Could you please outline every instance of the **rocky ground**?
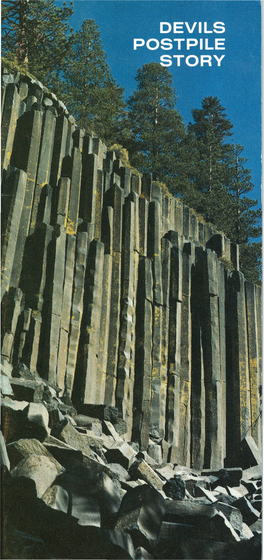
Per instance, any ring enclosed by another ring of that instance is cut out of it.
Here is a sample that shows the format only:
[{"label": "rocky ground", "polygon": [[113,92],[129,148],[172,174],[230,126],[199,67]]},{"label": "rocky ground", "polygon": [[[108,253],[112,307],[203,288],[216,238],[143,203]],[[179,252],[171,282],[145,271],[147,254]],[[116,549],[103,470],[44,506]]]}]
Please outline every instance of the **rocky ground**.
[{"label": "rocky ground", "polygon": [[2,421],[1,444],[2,484],[2,558],[109,559],[195,559],[256,560],[261,557],[262,507],[262,469],[260,452],[250,435],[241,444],[240,466],[216,471],[205,470],[201,472],[173,463],[173,449],[164,441],[152,435],[147,452],[140,451],[137,444],[126,441],[126,426],[116,408],[104,405],[84,405],[78,412],[70,402],[60,398],[57,388],[35,375],[22,365],[14,367],[2,361]]}]

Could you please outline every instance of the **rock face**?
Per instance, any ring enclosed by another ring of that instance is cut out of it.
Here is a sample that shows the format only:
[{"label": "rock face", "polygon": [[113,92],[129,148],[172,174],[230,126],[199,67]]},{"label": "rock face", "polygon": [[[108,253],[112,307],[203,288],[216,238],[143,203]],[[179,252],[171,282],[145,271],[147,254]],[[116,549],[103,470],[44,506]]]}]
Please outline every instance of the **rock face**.
[{"label": "rock face", "polygon": [[[126,422],[126,439],[138,442],[142,450],[148,450],[150,433],[153,440],[161,438],[178,449],[173,455],[182,464],[199,468],[218,469],[225,465],[234,467],[239,456],[241,440],[250,435],[260,447],[260,409],[261,325],[260,288],[245,280],[239,269],[238,247],[197,219],[190,209],[162,193],[149,174],[140,177],[132,174],[99,139],[78,128],[64,106],[39,83],[18,75],[14,78],[4,74],[3,131],[3,258],[3,337],[2,354],[7,361],[17,367],[20,362],[60,389],[61,395],[72,399],[78,410],[103,410],[108,406],[116,407],[119,418]],[[14,379],[10,386],[18,400],[40,401],[43,388],[39,380],[29,379],[27,387]],[[230,261],[232,272],[221,263],[221,256]]]},{"label": "rock face", "polygon": [[[50,553],[60,558],[150,558],[153,552],[160,558],[192,558],[197,538],[207,540],[190,513],[162,522],[161,506],[158,515],[161,525],[160,542],[157,529],[154,539],[137,537],[152,492],[158,492],[168,502],[162,485],[172,488],[185,470],[173,471],[176,464],[197,470],[180,484],[183,504],[190,498],[213,505],[216,500],[229,505],[236,499],[246,523],[253,520],[257,523],[260,503],[256,486],[251,499],[233,489],[231,468],[259,469],[261,439],[261,288],[245,280],[240,270],[238,246],[199,221],[190,209],[163,193],[150,174],[140,176],[132,173],[99,139],[79,128],[63,104],[41,84],[25,76],[11,76],[3,72],[2,138],[2,363],[3,431],[1,455],[5,473],[21,448],[13,445],[15,441],[34,439],[44,444],[62,468],[70,469],[82,460],[85,469],[102,478],[90,484],[94,491],[83,493],[82,484],[76,486],[74,473],[60,474],[46,453],[38,453],[36,459],[21,455],[22,464],[14,465],[5,486],[11,501],[28,496],[32,502],[25,515],[37,539],[30,541],[26,527],[19,526],[10,536],[15,548],[8,553],[45,558],[48,536],[60,522],[62,535]],[[219,554],[229,555],[247,532],[233,527],[231,517],[223,506],[210,519],[210,535],[219,530]],[[147,484],[152,490],[142,492],[142,506],[132,514],[133,526],[124,520],[125,502],[119,507],[124,492],[132,491],[136,484]],[[181,533],[193,535],[188,545],[179,544],[177,556],[172,555]],[[120,477],[118,497],[103,474],[111,479]],[[200,555],[218,557],[212,545],[208,553],[200,543]],[[78,552],[71,551],[69,532],[80,544]],[[42,515],[48,521],[36,529],[35,514]],[[44,483],[38,478],[38,465],[47,471]],[[201,482],[192,480],[203,469],[207,470]],[[172,475],[162,476],[162,468],[169,460],[171,467],[163,471]],[[99,539],[103,543],[99,551],[93,543]],[[225,466],[230,475],[217,474]],[[82,473],[85,486],[90,476]],[[152,468],[159,463],[160,473]],[[12,508],[7,504],[7,518]]]}]

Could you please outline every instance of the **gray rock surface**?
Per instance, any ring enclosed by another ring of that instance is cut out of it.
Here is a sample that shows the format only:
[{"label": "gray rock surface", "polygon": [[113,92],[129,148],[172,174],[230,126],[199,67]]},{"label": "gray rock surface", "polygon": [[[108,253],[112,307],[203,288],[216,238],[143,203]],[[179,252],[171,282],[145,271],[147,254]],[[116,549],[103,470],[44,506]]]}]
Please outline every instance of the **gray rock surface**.
[{"label": "gray rock surface", "polygon": [[[2,241],[2,421],[1,460],[3,464],[4,524],[6,557],[51,558],[206,558],[243,560],[260,557],[261,475],[261,351],[262,345],[261,288],[245,280],[239,269],[239,247],[200,220],[191,209],[166,194],[149,172],[140,177],[132,168],[123,165],[118,150],[110,150],[91,132],[82,130],[61,102],[38,81],[17,72],[11,75],[3,68],[2,155],[3,168]],[[166,513],[159,504],[166,498],[162,486],[175,475],[187,486],[184,499],[180,501],[165,499]],[[142,497],[142,503],[131,502],[133,527],[121,511],[130,492]],[[155,535],[149,539],[152,523]]]}]

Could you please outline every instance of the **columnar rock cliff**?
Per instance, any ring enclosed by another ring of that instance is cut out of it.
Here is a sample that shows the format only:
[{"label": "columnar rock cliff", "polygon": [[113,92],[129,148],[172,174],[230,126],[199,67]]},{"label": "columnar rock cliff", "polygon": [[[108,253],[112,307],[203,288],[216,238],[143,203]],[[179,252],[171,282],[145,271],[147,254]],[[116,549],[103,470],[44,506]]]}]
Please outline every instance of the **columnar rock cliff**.
[{"label": "columnar rock cliff", "polygon": [[239,247],[197,219],[191,209],[163,193],[149,173],[141,177],[122,165],[114,151],[108,151],[100,139],[79,128],[62,103],[39,83],[29,78],[4,74],[2,113],[3,216],[2,221],[2,356],[14,365],[20,362],[60,389],[65,402],[70,398],[79,412],[88,404],[115,405],[126,424],[125,438],[139,443],[142,450],[148,450],[149,442],[160,438],[167,441],[175,462],[197,468],[217,468],[237,465],[241,439],[250,434],[260,446],[261,428],[260,414],[261,400],[261,288],[245,280],[239,269]]}]

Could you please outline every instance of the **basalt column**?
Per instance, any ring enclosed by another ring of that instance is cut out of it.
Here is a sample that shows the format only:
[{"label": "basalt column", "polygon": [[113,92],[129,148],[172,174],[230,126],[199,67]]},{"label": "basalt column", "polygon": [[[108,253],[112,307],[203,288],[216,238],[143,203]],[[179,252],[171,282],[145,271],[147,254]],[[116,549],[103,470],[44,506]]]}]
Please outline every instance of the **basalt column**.
[{"label": "basalt column", "polygon": [[152,320],[153,292],[152,261],[146,257],[140,256],[138,274],[138,282],[136,312],[136,342],[135,371],[133,424],[132,439],[138,442],[141,449],[147,449],[149,438],[150,417],[151,409],[151,383],[152,361]]},{"label": "basalt column", "polygon": [[161,374],[160,378],[161,382],[160,387],[160,436],[165,439],[166,433],[166,418],[167,396],[168,370],[168,360],[169,338],[169,327],[170,305],[170,280],[171,258],[171,242],[165,238],[161,238],[161,253],[162,275],[162,287],[163,299],[162,314],[161,337]]},{"label": "basalt column", "polygon": [[37,366],[45,378],[49,379],[52,383],[57,384],[56,372],[57,370],[57,361],[59,342],[60,326],[62,306],[65,261],[66,239],[65,228],[58,226],[54,229],[51,241],[48,247],[47,258],[48,267],[43,295],[42,322],[40,341],[40,348]]},{"label": "basalt column", "polygon": [[179,442],[178,446],[179,460],[180,464],[190,465],[190,459],[191,427],[190,423],[191,417],[191,271],[194,258],[194,245],[191,243],[185,243],[183,247],[182,258],[182,285],[181,340],[180,363],[179,403],[180,420],[179,425]]},{"label": "basalt column", "polygon": [[221,382],[220,326],[219,319],[219,263],[215,252],[208,250],[203,253],[203,276],[204,304],[202,320],[202,336],[204,367],[205,399],[205,440],[204,467],[215,469],[220,468],[223,463],[222,422],[223,409],[222,392],[225,387]]},{"label": "basalt column", "polygon": [[2,210],[1,233],[2,240],[1,249],[2,271],[2,298],[8,289],[9,289],[14,260],[15,247],[17,246],[21,215],[25,197],[27,180],[27,174],[21,170],[15,170],[4,183],[2,187]]},{"label": "basalt column", "polygon": [[68,345],[71,319],[71,308],[73,284],[75,259],[76,243],[76,236],[66,234],[66,244],[65,267],[65,272],[63,288],[62,303],[60,326],[58,356],[56,377],[59,388],[64,391],[65,386],[65,377],[67,362]]},{"label": "basalt column", "polygon": [[258,344],[259,344],[258,335],[257,307],[256,294],[256,287],[253,283],[246,281],[245,286],[246,305],[247,325],[249,371],[250,391],[251,413],[250,423],[251,433],[256,443],[261,447],[261,414],[260,391],[260,370]]},{"label": "basalt column", "polygon": [[132,201],[130,196],[125,199],[123,218],[122,266],[121,285],[121,307],[120,320],[119,349],[117,375],[116,398],[116,405],[121,413],[128,426],[128,432],[127,437],[130,439],[132,431],[133,407],[133,397],[135,362],[135,315],[137,280],[138,254],[135,250],[135,243],[137,226],[136,221],[136,208],[138,204],[137,195],[133,195],[135,202]]},{"label": "basalt column", "polygon": [[43,187],[50,182],[50,174],[52,158],[54,138],[57,112],[54,107],[50,107],[45,111],[42,135],[41,147],[40,152],[37,176],[31,215],[29,231],[29,235],[33,233],[36,226],[38,210]]},{"label": "basalt column", "polygon": [[169,242],[170,253],[168,257],[169,276],[170,280],[169,289],[169,302],[168,345],[168,372],[167,395],[166,420],[166,440],[178,448],[179,444],[179,433],[180,411],[179,399],[180,383],[181,349],[181,323],[182,301],[182,238],[175,231],[170,231],[166,236]]},{"label": "basalt column", "polygon": [[72,394],[77,358],[81,324],[83,312],[83,304],[84,286],[87,258],[91,237],[88,232],[79,232],[77,235],[76,248],[75,267],[73,283],[73,295],[71,311],[71,316],[69,336],[65,384],[65,393],[70,396]]},{"label": "basalt column", "polygon": [[192,374],[191,397],[191,465],[193,468],[202,469],[204,466],[205,427],[205,395],[204,372],[204,361],[202,339],[202,321],[204,309],[203,308],[203,290],[204,276],[203,259],[204,249],[201,247],[195,247],[195,265],[192,271],[191,301],[192,323],[192,337],[191,341],[192,353]]},{"label": "basalt column", "polygon": [[250,389],[248,350],[245,294],[245,285],[244,278],[241,272],[235,272],[228,275],[227,282],[226,314],[227,350],[227,450],[226,454],[227,458],[227,464],[235,465],[239,460],[239,454],[240,442],[249,432],[251,422]]},{"label": "basalt column", "polygon": [[22,107],[22,100],[14,83],[8,83],[5,88],[5,96],[2,103],[2,110],[1,137],[1,150],[2,168],[6,171],[10,162],[10,158],[11,158],[16,129],[17,121],[20,115],[23,111],[21,111]]},{"label": "basalt column", "polygon": [[153,200],[149,205],[148,240],[148,257],[152,260],[153,278],[153,322],[152,329],[153,333],[152,360],[151,400],[150,430],[150,434],[160,437],[164,437],[165,427],[165,417],[161,415],[161,389],[162,367],[161,359],[162,341],[162,308],[163,304],[162,281],[161,241],[161,209],[159,200]]},{"label": "basalt column", "polygon": [[104,254],[104,247],[102,243],[94,239],[90,244],[87,261],[83,305],[83,314],[79,347],[78,360],[76,372],[75,390],[76,398],[78,396],[78,401],[83,404],[92,404],[96,401],[97,387],[97,367],[99,348],[101,313],[102,289]]},{"label": "basalt column", "polygon": [[14,249],[14,261],[10,282],[10,286],[18,286],[22,267],[23,254],[25,245],[26,238],[29,232],[30,221],[35,189],[35,183],[37,174],[38,160],[41,139],[43,111],[33,109],[23,115],[18,120],[14,142],[14,148],[10,161],[11,165],[24,170],[27,174],[26,188],[20,221],[19,232],[16,245]]},{"label": "basalt column", "polygon": [[112,267],[111,290],[110,316],[109,323],[108,357],[107,364],[107,372],[105,390],[105,404],[115,405],[115,396],[117,373],[118,352],[119,342],[120,316],[121,275],[122,230],[122,213],[123,193],[122,189],[115,184],[106,191],[104,201],[104,206],[112,206],[113,210],[113,244]]}]

